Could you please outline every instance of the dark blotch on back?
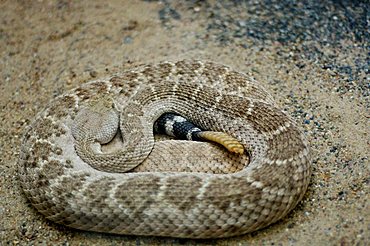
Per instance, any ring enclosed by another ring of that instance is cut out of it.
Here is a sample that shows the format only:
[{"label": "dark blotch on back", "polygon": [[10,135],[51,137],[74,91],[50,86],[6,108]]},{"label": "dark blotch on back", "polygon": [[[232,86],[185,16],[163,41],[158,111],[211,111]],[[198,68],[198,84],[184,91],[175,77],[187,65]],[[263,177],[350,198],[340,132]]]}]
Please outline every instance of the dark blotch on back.
[{"label": "dark blotch on back", "polygon": [[176,176],[172,177],[171,176],[167,178],[166,177],[165,182],[166,188],[164,196],[168,199],[168,203],[172,203],[180,209],[183,210],[187,210],[191,208],[196,201],[197,197],[199,194],[199,190],[202,186],[204,181],[200,178],[195,176],[185,176],[180,179]]}]

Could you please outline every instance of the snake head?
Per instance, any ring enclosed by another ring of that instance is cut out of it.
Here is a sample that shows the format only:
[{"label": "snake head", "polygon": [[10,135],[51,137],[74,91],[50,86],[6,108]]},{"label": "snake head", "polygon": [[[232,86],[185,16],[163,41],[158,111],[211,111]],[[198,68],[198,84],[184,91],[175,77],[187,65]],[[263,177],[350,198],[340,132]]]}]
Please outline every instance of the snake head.
[{"label": "snake head", "polygon": [[93,140],[101,144],[105,144],[111,141],[116,134],[118,129],[119,121],[119,113],[115,110],[113,100],[109,98],[101,98],[98,100],[91,100],[87,105],[80,109],[75,118],[72,124],[71,129],[72,134],[76,141],[87,141],[87,139]]}]

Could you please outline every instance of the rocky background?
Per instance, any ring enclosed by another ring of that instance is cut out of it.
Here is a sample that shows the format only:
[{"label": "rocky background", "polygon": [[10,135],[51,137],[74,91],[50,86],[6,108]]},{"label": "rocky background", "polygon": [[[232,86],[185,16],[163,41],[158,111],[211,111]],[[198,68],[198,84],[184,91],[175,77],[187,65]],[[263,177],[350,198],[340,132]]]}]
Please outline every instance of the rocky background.
[{"label": "rocky background", "polygon": [[[0,245],[199,245],[368,245],[370,241],[370,204],[369,129],[370,56],[369,41],[370,5],[368,1],[355,1],[333,0],[323,1],[269,0],[231,1],[72,1],[0,1],[0,122]],[[194,240],[110,235],[79,231],[49,222],[36,211],[23,196],[17,180],[17,160],[22,133],[37,112],[43,109],[49,100],[82,83],[93,79],[105,77],[138,64],[158,62],[164,60],[179,60],[185,58],[211,60],[231,66],[235,69],[252,75],[271,91],[283,109],[292,115],[305,131],[313,152],[313,174],[309,188],[303,200],[286,218],[263,230],[238,237],[218,240]]]}]

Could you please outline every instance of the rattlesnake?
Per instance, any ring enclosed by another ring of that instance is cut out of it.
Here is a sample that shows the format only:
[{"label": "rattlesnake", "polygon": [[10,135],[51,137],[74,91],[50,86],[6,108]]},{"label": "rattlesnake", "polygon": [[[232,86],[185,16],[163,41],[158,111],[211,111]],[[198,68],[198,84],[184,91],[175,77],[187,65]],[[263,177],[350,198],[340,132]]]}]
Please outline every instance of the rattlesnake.
[{"label": "rattlesnake", "polygon": [[[253,79],[226,66],[210,62],[192,61],[180,61],[138,66],[109,78],[86,83],[56,98],[41,112],[27,129],[22,142],[19,161],[20,182],[26,196],[36,209],[50,220],[67,226],[84,230],[121,234],[200,238],[212,238],[234,236],[260,229],[282,218],[302,199],[311,177],[309,149],[303,134],[292,120],[276,106],[271,96]],[[159,136],[157,142],[153,135],[153,123],[162,113],[173,112],[181,115],[201,128],[225,133],[237,139],[244,147],[246,153],[242,155],[232,154],[216,144],[201,142],[175,140]]]}]

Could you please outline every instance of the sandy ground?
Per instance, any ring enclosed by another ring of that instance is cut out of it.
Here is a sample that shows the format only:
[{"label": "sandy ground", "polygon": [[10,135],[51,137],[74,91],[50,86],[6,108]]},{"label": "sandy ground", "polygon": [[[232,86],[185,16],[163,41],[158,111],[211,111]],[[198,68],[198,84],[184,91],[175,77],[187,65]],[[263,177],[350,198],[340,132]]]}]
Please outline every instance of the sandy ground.
[{"label": "sandy ground", "polygon": [[[107,3],[103,1],[0,1],[0,104],[1,108],[0,149],[0,245],[193,245],[197,244],[218,245],[370,245],[369,162],[369,40],[369,6],[360,1],[274,1],[267,0],[242,2],[208,1],[111,1]],[[206,59],[226,64],[238,70],[251,74],[271,91],[283,109],[290,113],[303,128],[311,145],[313,154],[313,174],[309,188],[303,200],[286,218],[263,230],[243,236],[219,240],[193,240],[111,235],[79,231],[61,226],[48,221],[33,209],[22,193],[17,180],[17,161],[22,133],[37,112],[43,108],[49,100],[71,88],[89,80],[107,76],[137,64],[167,60],[178,60],[185,58]]]}]

